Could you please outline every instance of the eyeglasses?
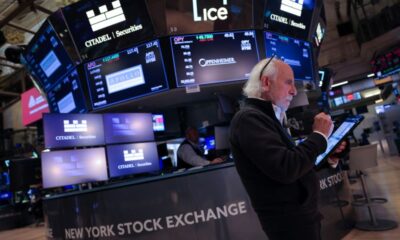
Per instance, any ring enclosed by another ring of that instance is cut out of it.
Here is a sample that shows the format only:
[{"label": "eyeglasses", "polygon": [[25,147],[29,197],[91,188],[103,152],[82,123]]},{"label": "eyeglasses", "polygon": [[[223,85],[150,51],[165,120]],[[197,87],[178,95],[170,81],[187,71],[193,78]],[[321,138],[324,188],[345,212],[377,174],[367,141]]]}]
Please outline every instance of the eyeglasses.
[{"label": "eyeglasses", "polygon": [[270,63],[275,57],[276,56],[275,53],[273,53],[269,60],[267,62],[263,67],[260,72],[259,80],[260,79],[261,79],[263,71],[265,70]]}]

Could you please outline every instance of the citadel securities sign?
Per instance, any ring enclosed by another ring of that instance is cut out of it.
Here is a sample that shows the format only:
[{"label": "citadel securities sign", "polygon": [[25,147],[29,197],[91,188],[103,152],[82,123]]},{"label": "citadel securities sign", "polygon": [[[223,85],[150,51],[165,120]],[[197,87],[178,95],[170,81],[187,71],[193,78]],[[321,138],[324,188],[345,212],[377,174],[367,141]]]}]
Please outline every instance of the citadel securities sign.
[{"label": "citadel securities sign", "polygon": [[173,240],[201,239],[214,240],[224,239],[235,240],[252,239],[263,240],[267,239],[250,204],[249,199],[233,164],[227,163],[219,166],[211,166],[206,169],[195,170],[152,178],[147,181],[125,182],[123,187],[111,187],[88,192],[45,199],[43,203],[44,211],[48,233],[48,239],[108,239]]}]

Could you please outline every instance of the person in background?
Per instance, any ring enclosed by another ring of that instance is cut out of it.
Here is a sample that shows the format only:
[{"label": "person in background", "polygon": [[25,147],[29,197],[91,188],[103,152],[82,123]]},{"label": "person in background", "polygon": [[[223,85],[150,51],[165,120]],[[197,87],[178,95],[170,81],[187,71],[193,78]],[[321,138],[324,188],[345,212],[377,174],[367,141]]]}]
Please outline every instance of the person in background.
[{"label": "person in background", "polygon": [[285,113],[297,91],[295,85],[293,72],[290,66],[277,59],[272,58],[262,60],[252,69],[249,79],[242,90],[247,97],[243,106],[240,111],[236,113],[231,123],[230,134],[231,149],[237,170],[248,193],[253,207],[256,212],[264,231],[270,240],[285,239],[301,239],[314,240],[321,239],[320,233],[322,216],[318,210],[318,204],[319,182],[314,169],[316,157],[327,149],[327,139],[331,134],[334,126],[330,116],[324,113],[320,113],[315,116],[313,126],[313,132],[299,145],[295,145],[284,124],[286,117]]},{"label": "person in background", "polygon": [[199,133],[197,129],[193,127],[188,127],[185,132],[185,139],[180,145],[177,152],[178,160],[178,169],[183,168],[189,168],[197,166],[204,166],[210,164],[214,164],[223,162],[223,159],[218,157],[210,161],[205,159],[202,148],[199,145]]}]

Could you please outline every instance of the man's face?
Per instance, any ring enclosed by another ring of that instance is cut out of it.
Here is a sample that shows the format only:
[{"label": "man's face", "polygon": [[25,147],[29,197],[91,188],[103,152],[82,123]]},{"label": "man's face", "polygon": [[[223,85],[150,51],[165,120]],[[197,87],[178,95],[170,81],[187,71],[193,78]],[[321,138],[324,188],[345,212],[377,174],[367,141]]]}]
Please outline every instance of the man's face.
[{"label": "man's face", "polygon": [[188,134],[187,138],[194,143],[198,143],[199,141],[199,134],[197,130],[193,129],[191,129],[188,133]]},{"label": "man's face", "polygon": [[284,112],[287,110],[293,98],[297,93],[297,90],[295,86],[294,77],[293,72],[289,65],[279,62],[275,64],[278,68],[277,78],[275,81],[264,76],[262,77],[263,91],[263,98],[270,101],[274,104],[281,108]]}]

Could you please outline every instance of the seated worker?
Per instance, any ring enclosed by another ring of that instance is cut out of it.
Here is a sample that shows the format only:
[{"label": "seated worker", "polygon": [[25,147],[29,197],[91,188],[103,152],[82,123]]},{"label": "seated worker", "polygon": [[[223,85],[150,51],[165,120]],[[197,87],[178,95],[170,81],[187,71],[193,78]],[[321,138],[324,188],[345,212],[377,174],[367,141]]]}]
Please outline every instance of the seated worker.
[{"label": "seated worker", "polygon": [[218,157],[210,161],[205,159],[203,151],[199,145],[199,133],[197,129],[192,127],[188,127],[185,133],[185,139],[180,145],[177,152],[178,159],[177,163],[178,165],[178,169],[183,168],[189,168],[197,166],[204,166],[210,164],[220,163],[223,162],[223,159]]}]

